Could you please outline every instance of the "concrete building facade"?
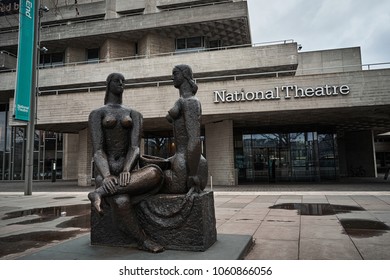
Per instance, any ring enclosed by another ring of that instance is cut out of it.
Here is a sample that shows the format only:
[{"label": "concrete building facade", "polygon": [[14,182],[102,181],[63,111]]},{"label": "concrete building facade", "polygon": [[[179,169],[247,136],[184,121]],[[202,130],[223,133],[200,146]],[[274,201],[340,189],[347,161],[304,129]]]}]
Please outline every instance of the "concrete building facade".
[{"label": "concrete building facade", "polygon": [[[256,182],[335,180],[341,176],[374,176],[390,167],[390,149],[388,139],[383,133],[390,131],[390,69],[367,70],[362,67],[360,47],[302,52],[297,42],[290,40],[254,45],[251,40],[247,5],[246,1],[199,1],[153,0],[61,1],[52,1],[40,1],[51,10],[42,16],[41,44],[50,51],[41,54],[39,77],[40,94],[37,99],[36,179],[48,179],[52,162],[56,162],[61,171],[58,176],[63,179],[77,179],[80,186],[91,184],[93,166],[87,121],[90,111],[103,105],[106,77],[113,72],[121,72],[126,78],[124,104],[141,112],[144,117],[143,153],[167,157],[173,153],[172,127],[165,119],[165,115],[179,95],[171,83],[171,71],[176,64],[190,64],[199,88],[197,95],[202,104],[203,116],[202,132],[203,152],[209,163],[210,183],[218,185],[232,185]],[[17,16],[9,11],[0,15],[0,139],[0,179],[19,179],[23,177],[24,125],[12,119],[17,49]]]}]

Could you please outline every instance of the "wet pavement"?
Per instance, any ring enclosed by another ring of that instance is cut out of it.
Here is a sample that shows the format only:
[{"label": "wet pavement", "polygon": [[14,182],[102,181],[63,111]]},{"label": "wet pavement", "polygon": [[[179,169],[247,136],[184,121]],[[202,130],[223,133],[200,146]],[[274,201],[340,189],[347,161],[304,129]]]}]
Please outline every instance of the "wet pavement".
[{"label": "wet pavement", "polygon": [[[233,191],[241,187],[215,187],[214,191],[216,218],[218,234],[251,235],[254,240],[254,244],[245,259],[282,259],[287,260],[310,259],[321,260],[325,259],[338,260],[345,259],[390,260],[390,192],[387,185],[366,182],[353,189],[353,184],[333,184],[333,190],[321,190],[319,185],[305,185],[308,189],[299,189],[297,185],[279,185],[284,190],[263,190],[273,186],[243,186],[240,191]],[[50,248],[65,241],[89,235],[89,213],[90,209],[87,194],[90,188],[81,189],[69,182],[63,183],[59,182],[39,187],[43,190],[51,186],[51,191],[35,191],[32,196],[24,196],[21,191],[3,190],[7,187],[0,186],[0,259],[8,259],[27,258],[31,254]],[[366,183],[366,190],[360,189]],[[67,184],[71,185],[71,189],[66,189]],[[377,191],[378,185],[382,186],[381,190]]]}]

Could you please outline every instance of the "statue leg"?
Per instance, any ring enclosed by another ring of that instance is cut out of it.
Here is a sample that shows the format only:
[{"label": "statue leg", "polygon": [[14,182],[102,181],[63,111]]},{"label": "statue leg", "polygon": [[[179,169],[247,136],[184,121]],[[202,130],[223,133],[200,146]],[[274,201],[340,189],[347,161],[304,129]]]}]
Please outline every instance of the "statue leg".
[{"label": "statue leg", "polygon": [[131,236],[136,240],[138,244],[138,248],[144,250],[156,253],[161,252],[165,249],[160,245],[148,238],[140,227],[138,221],[138,219],[132,205],[129,195],[125,194],[121,194],[113,196],[107,198],[107,200],[110,205],[112,209],[112,218],[115,225],[123,232]]},{"label": "statue leg", "polygon": [[95,181],[96,187],[96,189],[88,194],[88,197],[94,207],[99,214],[102,215],[103,213],[102,209],[101,208],[101,198],[107,195],[107,194],[103,187],[102,188],[103,177],[100,175],[96,175]]},{"label": "statue leg", "polygon": [[172,157],[170,158],[171,164],[171,170],[166,170],[166,178],[167,176],[166,182],[163,187],[161,192],[168,194],[183,194],[188,191],[186,183],[187,181],[187,169],[185,157],[184,153],[177,153]]},{"label": "statue leg", "polygon": [[160,167],[156,165],[152,164],[144,167],[135,171],[131,172],[130,182],[126,186],[122,187],[118,187],[117,192],[119,194],[141,195],[147,193],[151,194],[155,194],[159,191],[162,186],[164,179],[164,174]]},{"label": "statue leg", "polygon": [[200,189],[203,191],[205,188],[207,184],[208,180],[208,168],[207,161],[202,155],[199,164],[197,175],[199,179],[200,183]]},{"label": "statue leg", "polygon": [[[139,195],[148,193],[153,194],[157,193],[161,187],[164,179],[164,175],[161,169],[156,165],[152,164],[132,172],[131,173],[130,181],[128,185],[122,187],[118,187],[115,194],[120,194]],[[102,198],[113,194],[108,193],[101,183],[100,183],[96,189],[88,194],[88,197],[98,213],[103,215],[103,212],[100,206]]]}]

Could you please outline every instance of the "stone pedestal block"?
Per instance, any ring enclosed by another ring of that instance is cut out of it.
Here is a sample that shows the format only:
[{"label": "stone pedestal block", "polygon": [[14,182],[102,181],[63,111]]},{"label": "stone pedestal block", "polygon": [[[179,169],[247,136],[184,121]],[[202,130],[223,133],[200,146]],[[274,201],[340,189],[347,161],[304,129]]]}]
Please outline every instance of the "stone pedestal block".
[{"label": "stone pedestal block", "polygon": [[[160,194],[149,197],[138,203],[135,207],[139,222],[146,234],[152,239],[163,246],[167,249],[195,251],[204,251],[214,244],[217,238],[216,227],[213,192],[203,192],[199,194],[185,195],[176,195]],[[134,244],[134,240],[119,230],[112,221],[111,212],[107,204],[103,202],[103,210],[105,215],[101,217],[96,212],[92,210],[91,219],[91,244],[96,245],[127,246]]]}]

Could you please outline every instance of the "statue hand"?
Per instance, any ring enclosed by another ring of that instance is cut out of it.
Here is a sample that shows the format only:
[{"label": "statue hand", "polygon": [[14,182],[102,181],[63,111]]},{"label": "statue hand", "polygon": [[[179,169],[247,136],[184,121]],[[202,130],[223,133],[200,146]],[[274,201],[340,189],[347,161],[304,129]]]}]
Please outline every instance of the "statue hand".
[{"label": "statue hand", "polygon": [[189,176],[187,180],[187,187],[190,191],[191,189],[197,193],[200,193],[201,191],[200,185],[200,181],[198,176]]},{"label": "statue hand", "polygon": [[130,172],[122,172],[121,174],[120,172],[119,181],[119,185],[122,187],[124,187],[131,182],[130,181],[131,176]]},{"label": "statue hand", "polygon": [[171,114],[167,114],[166,117],[166,118],[170,124],[171,123],[173,122],[173,118],[169,115]]},{"label": "statue hand", "polygon": [[105,192],[111,194],[115,194],[116,190],[116,185],[118,184],[118,180],[115,176],[109,175],[108,177],[104,178],[102,187],[104,188]]}]

